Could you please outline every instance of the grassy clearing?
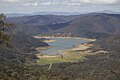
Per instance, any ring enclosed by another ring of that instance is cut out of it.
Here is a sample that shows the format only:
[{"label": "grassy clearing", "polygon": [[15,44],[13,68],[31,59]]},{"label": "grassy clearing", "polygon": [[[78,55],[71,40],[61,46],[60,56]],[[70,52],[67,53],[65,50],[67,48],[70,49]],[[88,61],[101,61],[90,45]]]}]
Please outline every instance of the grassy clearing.
[{"label": "grassy clearing", "polygon": [[64,58],[65,59],[69,61],[69,62],[74,61],[81,60],[85,60],[86,59],[84,54],[82,53],[80,52],[82,51],[76,50],[70,50],[63,52],[65,53]]},{"label": "grassy clearing", "polygon": [[71,62],[81,60],[85,60],[86,59],[84,55],[79,52],[81,51],[74,50],[71,50],[67,51],[63,51],[64,55],[62,56],[58,56],[54,57],[47,55],[47,58],[46,55],[42,55],[42,57],[40,57],[38,54],[38,56],[40,59],[37,60],[38,65],[39,64],[44,64],[42,65],[46,64],[55,63],[67,62]]},{"label": "grassy clearing", "polygon": [[65,62],[69,62],[66,60],[61,58],[55,57],[57,58],[44,58],[37,60],[38,65],[39,64],[44,64],[42,65],[46,64],[55,63]]}]

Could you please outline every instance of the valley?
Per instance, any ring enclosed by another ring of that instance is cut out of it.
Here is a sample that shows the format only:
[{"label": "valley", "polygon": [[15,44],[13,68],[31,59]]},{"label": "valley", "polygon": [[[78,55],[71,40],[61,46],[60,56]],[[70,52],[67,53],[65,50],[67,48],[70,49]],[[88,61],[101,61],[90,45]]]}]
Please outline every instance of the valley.
[{"label": "valley", "polygon": [[[81,59],[81,54],[84,55],[81,53],[81,49],[85,49],[86,50],[89,45],[78,46],[84,44],[90,41],[95,41],[95,39],[87,39],[83,38],[71,37],[53,37],[47,36],[49,37],[43,37],[41,38],[46,38],[48,39],[47,43],[52,47],[49,47],[45,49],[37,48],[37,49],[39,53],[37,54],[36,55],[41,59],[37,61],[39,62],[37,63],[44,64],[47,62],[47,64],[57,62],[72,62],[72,61]],[[36,38],[38,38],[38,39],[42,37],[37,36]],[[50,43],[49,41],[50,39]],[[46,40],[45,41],[46,43]],[[41,60],[41,63],[40,62]]]},{"label": "valley", "polygon": [[[0,68],[0,79],[3,80],[103,80],[119,80],[120,72],[120,53],[119,55],[120,49],[119,51],[120,45],[120,14],[95,13],[88,13],[90,14],[70,15],[69,16],[63,15],[32,15],[6,18],[5,21],[1,18],[0,27],[0,43],[1,41],[0,50],[0,63],[1,61]],[[14,23],[15,27],[5,27],[5,25],[8,26],[8,23]],[[4,27],[3,25],[4,22]]]}]

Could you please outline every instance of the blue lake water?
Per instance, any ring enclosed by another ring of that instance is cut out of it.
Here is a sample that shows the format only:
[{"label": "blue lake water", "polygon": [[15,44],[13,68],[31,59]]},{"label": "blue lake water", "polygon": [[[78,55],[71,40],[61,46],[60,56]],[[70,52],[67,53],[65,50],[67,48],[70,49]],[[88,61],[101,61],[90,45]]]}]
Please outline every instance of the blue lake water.
[{"label": "blue lake water", "polygon": [[65,50],[72,49],[74,46],[79,45],[90,41],[82,39],[70,38],[49,38],[56,41],[54,42],[46,42],[51,46],[53,47],[51,48],[50,48],[40,51],[40,53],[45,54],[53,55],[58,54],[62,54],[62,52],[60,51]]}]

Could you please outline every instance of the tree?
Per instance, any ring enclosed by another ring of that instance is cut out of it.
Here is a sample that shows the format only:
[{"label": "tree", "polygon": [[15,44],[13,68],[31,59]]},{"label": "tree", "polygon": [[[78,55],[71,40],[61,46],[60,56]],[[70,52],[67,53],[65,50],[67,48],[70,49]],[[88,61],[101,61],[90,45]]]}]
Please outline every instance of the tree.
[{"label": "tree", "polygon": [[11,39],[10,35],[9,35],[4,31],[10,27],[14,26],[14,24],[10,23],[9,23],[5,21],[6,17],[4,14],[0,14],[0,45],[4,44],[5,45],[9,46],[9,43]]}]

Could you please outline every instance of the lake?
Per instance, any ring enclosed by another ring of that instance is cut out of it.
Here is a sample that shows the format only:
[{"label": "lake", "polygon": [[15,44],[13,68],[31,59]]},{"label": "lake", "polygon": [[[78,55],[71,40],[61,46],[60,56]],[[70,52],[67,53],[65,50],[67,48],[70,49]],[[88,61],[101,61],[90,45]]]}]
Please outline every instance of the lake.
[{"label": "lake", "polygon": [[51,46],[53,47],[43,50],[40,50],[40,53],[45,54],[53,55],[58,54],[63,54],[62,50],[63,52],[63,50],[67,50],[71,49],[76,46],[84,43],[89,42],[89,40],[86,40],[81,38],[77,39],[79,38],[48,38],[56,41],[52,42],[46,42]]}]

